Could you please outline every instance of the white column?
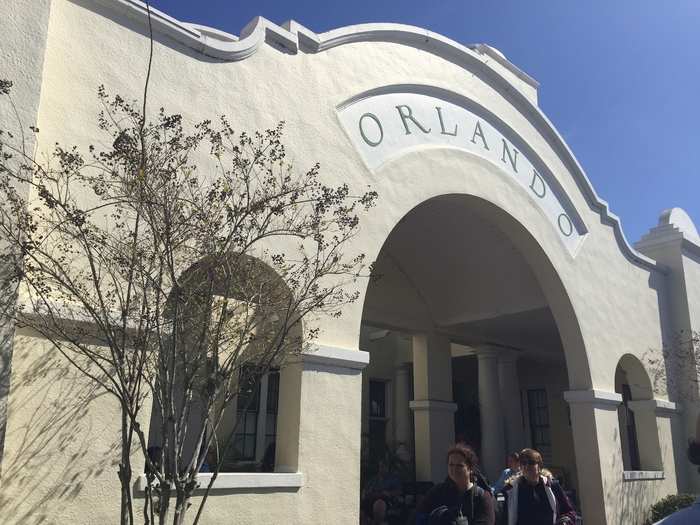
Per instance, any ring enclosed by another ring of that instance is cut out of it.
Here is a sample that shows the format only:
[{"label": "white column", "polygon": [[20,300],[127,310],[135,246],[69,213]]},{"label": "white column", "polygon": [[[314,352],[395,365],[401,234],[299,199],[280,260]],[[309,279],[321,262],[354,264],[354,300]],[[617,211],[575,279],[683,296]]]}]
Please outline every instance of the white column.
[{"label": "white column", "polygon": [[496,480],[500,472],[504,467],[505,457],[504,417],[500,395],[499,368],[499,350],[486,347],[477,348],[478,370],[478,388],[481,428],[481,460],[482,466],[490,481]]},{"label": "white column", "polygon": [[410,387],[410,374],[411,372],[409,363],[402,363],[395,368],[394,377],[394,396],[393,411],[395,435],[394,437],[397,451],[404,460],[410,459],[412,447],[411,430]]},{"label": "white column", "polygon": [[578,491],[581,501],[581,508],[585,523],[624,523],[625,519],[619,513],[624,506],[619,505],[618,497],[623,493],[621,488],[623,467],[622,453],[619,438],[617,410],[622,400],[622,396],[614,392],[591,390],[564,391],[564,398],[570,406],[578,480]]},{"label": "white column", "polygon": [[445,478],[447,471],[445,454],[450,445],[454,442],[454,413],[457,407],[452,398],[452,377],[450,343],[446,336],[432,334],[413,336],[414,382],[415,400],[410,403],[410,407],[414,411],[416,475],[417,480],[439,482]]},{"label": "white column", "polygon": [[501,402],[503,407],[505,434],[505,448],[508,453],[519,451],[525,446],[524,430],[523,425],[520,388],[517,370],[517,352],[503,349],[499,353],[499,372],[500,392]]}]

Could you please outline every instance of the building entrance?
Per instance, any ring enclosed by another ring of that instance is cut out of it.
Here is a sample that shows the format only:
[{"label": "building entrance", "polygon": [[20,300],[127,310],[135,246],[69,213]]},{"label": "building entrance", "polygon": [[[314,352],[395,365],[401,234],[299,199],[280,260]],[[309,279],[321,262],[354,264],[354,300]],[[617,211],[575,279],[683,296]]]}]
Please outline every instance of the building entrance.
[{"label": "building entrance", "polygon": [[506,454],[529,446],[540,450],[550,470],[574,493],[578,483],[570,416],[564,394],[570,388],[565,354],[553,308],[535,270],[507,230],[489,218],[499,212],[483,200],[450,194],[429,200],[409,212],[392,231],[380,252],[364,303],[361,348],[370,352],[370,365],[365,369],[363,384],[363,468],[365,477],[370,477],[380,458],[390,458],[404,476],[420,481],[440,482],[446,476],[445,451],[450,444],[460,440],[472,446],[480,455],[483,471],[493,483],[505,466]]}]

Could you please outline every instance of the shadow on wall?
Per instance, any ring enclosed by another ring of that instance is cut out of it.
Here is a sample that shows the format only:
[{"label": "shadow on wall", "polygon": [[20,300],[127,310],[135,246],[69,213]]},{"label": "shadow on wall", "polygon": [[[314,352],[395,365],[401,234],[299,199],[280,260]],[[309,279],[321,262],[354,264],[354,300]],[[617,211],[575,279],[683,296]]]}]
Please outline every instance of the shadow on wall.
[{"label": "shadow on wall", "polygon": [[[648,505],[639,496],[639,492],[635,487],[635,483],[625,483],[622,478],[623,469],[622,458],[620,454],[615,454],[607,460],[601,456],[603,470],[613,474],[606,486],[605,500],[614,506],[608,510],[607,515],[610,525],[643,525],[646,520],[646,513]],[[615,428],[613,442],[615,446],[620,446],[620,438],[619,429]]]},{"label": "shadow on wall", "polygon": [[[3,523],[33,524],[63,522],[60,516],[67,511],[80,495],[91,492],[89,486],[94,479],[103,476],[117,476],[118,455],[108,456],[95,453],[95,441],[99,433],[107,437],[101,441],[113,451],[119,451],[119,435],[113,431],[109,435],[105,431],[108,425],[101,425],[89,407],[99,398],[108,398],[99,389],[68,363],[66,359],[40,339],[29,337],[18,337],[15,341],[12,381],[8,406],[8,420],[2,469],[2,485],[0,489],[0,515]],[[114,494],[117,510],[119,493]],[[117,428],[112,420],[109,426]]]},{"label": "shadow on wall", "polygon": [[[607,513],[608,525],[647,525],[649,522],[651,506],[669,493],[664,488],[664,480],[645,480],[623,481],[623,466],[620,460],[622,455],[616,455],[614,459],[610,459],[602,468],[612,474],[606,488],[605,498],[610,506]],[[615,442],[619,447],[619,431],[615,428]]]},{"label": "shadow on wall", "polygon": [[611,498],[607,501],[615,502],[615,508],[612,513],[613,518],[610,522],[611,525],[645,525],[649,523],[650,511],[650,507],[665,495],[660,489],[661,481],[648,481],[643,480],[639,481],[621,482],[617,489],[613,488],[609,492],[608,497]]}]

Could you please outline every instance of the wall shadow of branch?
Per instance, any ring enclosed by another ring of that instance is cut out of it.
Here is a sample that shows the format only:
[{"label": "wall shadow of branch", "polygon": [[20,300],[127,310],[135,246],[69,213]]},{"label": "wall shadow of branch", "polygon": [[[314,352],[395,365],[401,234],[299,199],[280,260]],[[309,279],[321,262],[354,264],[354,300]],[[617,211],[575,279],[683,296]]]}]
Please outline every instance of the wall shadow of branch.
[{"label": "wall shadow of branch", "polygon": [[[29,524],[55,522],[61,511],[69,510],[72,502],[79,497],[89,483],[111,470],[116,481],[117,454],[112,456],[95,454],[93,442],[96,435],[111,431],[94,414],[92,404],[106,395],[95,384],[83,377],[54,349],[42,347],[40,340],[30,337],[19,337],[15,339],[11,388],[7,410],[9,416],[6,434],[6,447],[3,461],[2,490],[0,494],[0,515],[11,519],[2,523],[16,523]],[[118,450],[119,444],[118,433],[113,431],[109,450]]]}]

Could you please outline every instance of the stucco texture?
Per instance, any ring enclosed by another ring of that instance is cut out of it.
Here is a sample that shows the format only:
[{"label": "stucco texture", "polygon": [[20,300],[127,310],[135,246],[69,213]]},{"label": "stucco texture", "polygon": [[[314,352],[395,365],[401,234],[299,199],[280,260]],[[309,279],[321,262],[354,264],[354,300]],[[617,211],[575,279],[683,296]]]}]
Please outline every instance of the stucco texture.
[{"label": "stucco texture", "polygon": [[[663,344],[662,272],[633,260],[611,222],[582,190],[582,181],[573,175],[574,163],[533,116],[533,109],[518,106],[507,92],[453,62],[408,45],[380,42],[353,43],[317,53],[284,53],[265,43],[247,59],[231,63],[208,58],[164,37],[157,36],[149,96],[150,113],[162,106],[192,122],[226,113],[237,130],[273,128],[279,120],[286,120],[286,143],[291,160],[301,171],[320,161],[324,181],[348,184],[357,192],[370,185],[380,194],[380,204],[363,218],[362,229],[352,245],[374,259],[393,228],[413,207],[440,195],[460,195],[503,231],[529,262],[554,314],[566,353],[569,389],[614,391],[615,368],[622,355],[659,351]],[[25,335],[17,339],[11,400],[10,430],[3,465],[2,514],[16,517],[16,523],[39,523],[44,513],[48,523],[100,523],[113,521],[119,499],[113,461],[116,408],[103,397],[87,396],[86,404],[73,419],[54,421],[52,431],[33,438],[37,414],[54,412],[52,403],[80,405],[82,382],[62,371],[55,355],[40,341]],[[556,178],[587,228],[587,235],[575,258],[565,249],[554,227],[526,192],[495,165],[459,150],[434,148],[411,151],[370,173],[340,126],[335,107],[358,93],[386,85],[417,84],[441,87],[477,102],[509,126]],[[226,523],[234,515],[237,523],[358,523],[361,376],[347,370],[306,367],[302,372],[298,399],[289,401],[299,415],[299,442],[289,449],[298,453],[297,465],[305,480],[301,490],[247,490],[216,493],[209,502],[205,523]],[[60,0],[52,3],[43,71],[38,121],[40,154],[50,150],[55,141],[87,147],[105,139],[96,132],[99,84],[129,100],[141,98],[149,46],[144,25],[89,0]],[[656,484],[621,483],[621,458],[615,414],[578,407],[572,415],[578,464],[590,455],[600,459],[587,465],[586,486],[590,515],[618,523],[618,497],[633,501],[644,492],[644,503],[675,489],[675,478]],[[363,297],[336,319],[321,319],[320,344],[347,349],[358,349]],[[667,459],[670,439],[665,426],[659,437]],[[29,453],[28,445],[39,446],[41,453]],[[364,295],[365,281],[357,286]]]}]

